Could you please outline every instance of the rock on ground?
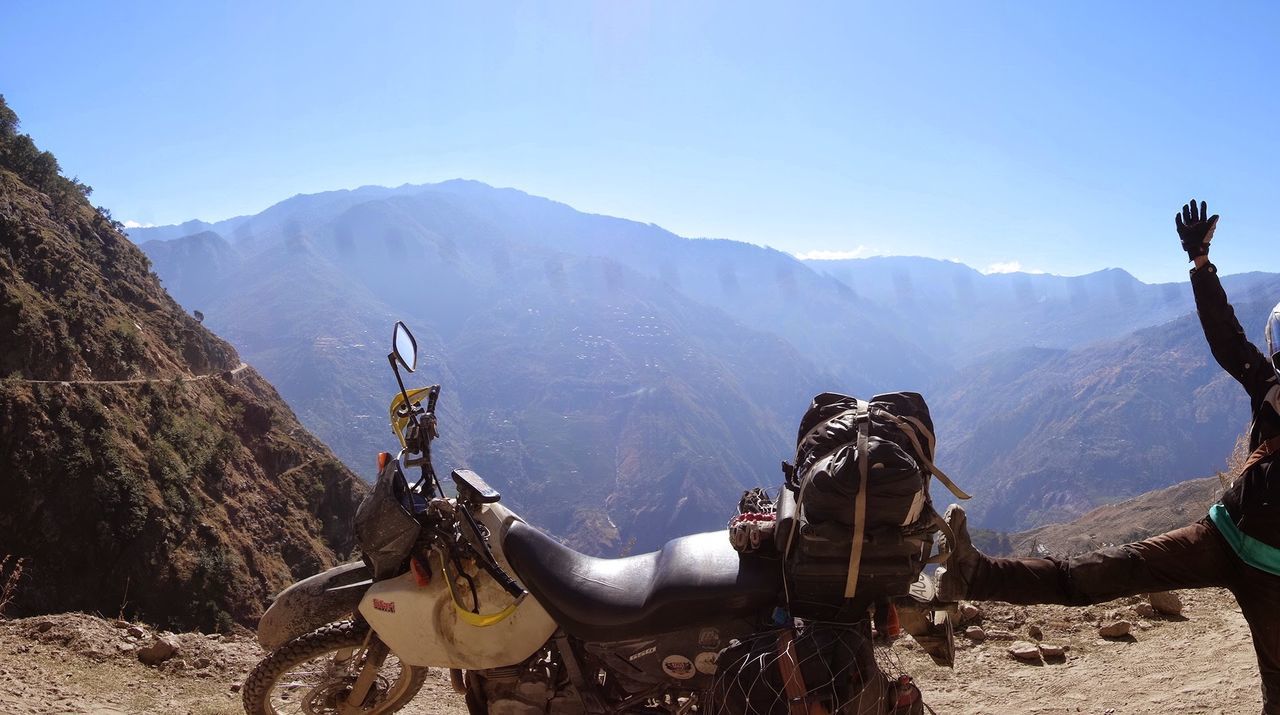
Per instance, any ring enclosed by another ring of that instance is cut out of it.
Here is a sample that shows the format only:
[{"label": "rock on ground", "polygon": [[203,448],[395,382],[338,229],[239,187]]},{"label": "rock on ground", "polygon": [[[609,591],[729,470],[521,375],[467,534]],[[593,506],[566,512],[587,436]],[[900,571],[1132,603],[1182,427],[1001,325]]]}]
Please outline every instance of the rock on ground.
[{"label": "rock on ground", "polygon": [[1008,647],[1007,651],[1013,657],[1020,660],[1029,661],[1041,661],[1041,652],[1036,644],[1026,641],[1017,641]]},{"label": "rock on ground", "polygon": [[1039,643],[1039,649],[1042,655],[1046,658],[1060,658],[1064,657],[1066,651],[1064,647],[1060,645],[1045,643]]},{"label": "rock on ground", "polygon": [[138,650],[137,657],[143,664],[154,666],[167,661],[180,651],[180,645],[174,636],[158,636],[149,645]]},{"label": "rock on ground", "polygon": [[1045,645],[1065,647],[1064,656],[1047,656],[1044,666],[1014,659],[1006,653],[1007,644],[957,638],[954,669],[937,667],[920,650],[908,650],[895,641],[887,660],[914,677],[930,707],[940,715],[986,715],[1012,713],[1023,715],[1101,715],[1109,710],[1119,715],[1162,715],[1190,713],[1225,715],[1261,712],[1260,681],[1248,629],[1231,594],[1223,589],[1180,590],[1186,619],[1154,620],[1148,630],[1133,630],[1133,639],[1099,640],[1096,625],[1101,616],[1115,610],[1131,613],[1134,603],[1119,601],[1087,608],[1060,606],[1022,606],[996,602],[981,602],[985,628],[1025,633],[1028,624],[1039,624],[1045,633]]},{"label": "rock on ground", "polygon": [[1129,621],[1123,620],[1118,620],[1102,624],[1098,630],[1098,635],[1104,638],[1120,638],[1129,635],[1133,625]]},{"label": "rock on ground", "polygon": [[1166,615],[1175,616],[1181,615],[1183,608],[1182,602],[1176,592],[1168,591],[1148,594],[1148,598],[1151,606],[1156,612]]}]

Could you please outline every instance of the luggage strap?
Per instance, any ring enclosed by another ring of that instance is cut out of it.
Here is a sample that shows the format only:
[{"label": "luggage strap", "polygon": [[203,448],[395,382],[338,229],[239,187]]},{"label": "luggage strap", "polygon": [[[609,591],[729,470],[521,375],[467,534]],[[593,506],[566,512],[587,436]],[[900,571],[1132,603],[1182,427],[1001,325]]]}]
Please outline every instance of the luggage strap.
[{"label": "luggage strap", "polygon": [[1280,452],[1280,436],[1276,436],[1264,442],[1248,457],[1235,477],[1237,480],[1241,477],[1251,468],[1263,460]]},{"label": "luggage strap", "polygon": [[[897,425],[910,441],[917,455],[925,468],[955,495],[958,499],[967,500],[972,497],[957,486],[953,480],[934,464],[930,456],[933,452],[935,441],[934,435],[924,425],[918,418],[908,416],[904,418],[882,410],[883,415]],[[930,450],[925,451],[916,435],[917,432],[925,436]]]},{"label": "luggage strap", "polygon": [[954,532],[941,515],[931,509],[933,513],[932,519],[933,525],[938,531],[942,532],[945,538],[943,544],[939,544],[939,548],[938,553],[932,556],[925,561],[926,564],[943,564],[947,563],[952,552],[953,546],[956,542],[956,538]]},{"label": "luggage strap", "polygon": [[821,702],[809,698],[808,688],[804,680],[794,645],[795,629],[790,627],[779,631],[777,640],[778,652],[778,664],[789,706],[789,715],[828,715],[828,711]]},{"label": "luggage strap", "polygon": [[856,403],[855,419],[858,425],[857,448],[859,479],[859,487],[855,500],[853,532],[844,596],[847,599],[853,598],[856,592],[857,583],[865,538],[867,493],[869,474],[869,448],[870,404],[859,399]]}]

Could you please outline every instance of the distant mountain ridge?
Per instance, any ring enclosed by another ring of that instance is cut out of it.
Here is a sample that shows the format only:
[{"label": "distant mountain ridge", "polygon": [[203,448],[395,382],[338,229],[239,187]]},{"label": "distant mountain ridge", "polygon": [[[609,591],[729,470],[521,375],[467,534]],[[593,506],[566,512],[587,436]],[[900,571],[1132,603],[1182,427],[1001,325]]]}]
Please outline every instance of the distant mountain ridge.
[{"label": "distant mountain ridge", "polygon": [[[607,551],[634,537],[638,548],[655,545],[676,530],[720,526],[742,489],[777,480],[778,455],[789,447],[792,415],[822,383],[821,371],[782,339],[738,324],[719,309],[694,302],[665,282],[605,257],[568,254],[511,235],[448,193],[412,197],[397,196],[352,206],[325,223],[304,219],[257,223],[236,242],[207,235],[145,245],[171,290],[234,342],[271,377],[306,419],[358,470],[388,439],[384,409],[393,385],[385,361],[391,322],[402,317],[413,327],[426,354],[424,379],[443,382],[441,463],[475,467],[506,489],[509,501],[535,520],[587,548]],[[241,258],[215,277],[200,273],[228,248]],[[831,295],[840,300],[835,282],[828,283]]]},{"label": "distant mountain ridge", "polygon": [[[1020,273],[985,274],[959,263],[919,257],[874,257],[848,260],[805,260],[806,265],[840,280],[853,290],[893,309],[931,336],[930,345],[950,358],[982,355],[1003,349],[1002,344],[1013,343],[1013,347],[1074,348],[1117,337],[1194,312],[1194,301],[1188,285],[1175,283],[1145,284],[1118,267],[1078,276]],[[1224,286],[1235,299],[1252,300],[1259,289],[1280,297],[1280,275],[1255,272],[1224,276]]]},{"label": "distant mountain ridge", "polygon": [[[902,389],[922,390],[933,407],[943,468],[979,494],[971,508],[980,524],[1011,530],[1078,515],[1099,503],[1205,473],[1224,458],[1247,416],[1239,389],[1214,365],[1195,321],[1189,285],[1147,285],[1118,269],[1077,277],[1023,274],[985,275],[962,265],[927,259],[879,258],[837,262],[800,261],[778,251],[725,240],[685,239],[649,224],[579,213],[564,204],[474,182],[454,181],[443,184],[297,197],[220,228],[233,234],[176,239],[185,247],[145,239],[174,233],[134,230],[169,288],[264,367],[307,421],[353,465],[384,436],[378,409],[385,397],[378,365],[388,339],[378,334],[395,317],[409,318],[431,346],[429,378],[446,381],[446,425],[453,427],[450,458],[482,467],[524,507],[554,511],[545,525],[565,536],[583,521],[607,525],[608,536],[577,534],[575,544],[606,551],[631,538],[648,547],[669,535],[722,524],[743,485],[777,485],[776,463],[790,456],[795,425],[812,392],[834,390],[863,395]],[[1223,279],[1239,306],[1280,295],[1280,276],[1252,272]],[[209,283],[223,288],[210,294],[188,269],[193,253],[214,266],[226,244],[244,265]],[[650,395],[657,384],[671,385],[660,419],[617,410],[619,395]],[[291,380],[308,359],[330,366],[303,381]],[[232,295],[239,284],[260,286],[249,299]],[[306,333],[269,345],[270,337],[290,329]],[[292,260],[314,279],[292,276]],[[698,505],[691,513],[670,509],[680,503]],[[306,345],[307,359],[285,354]],[[630,443],[652,447],[632,457]],[[651,514],[677,514],[656,524]],[[276,327],[256,326],[268,314]]]}]

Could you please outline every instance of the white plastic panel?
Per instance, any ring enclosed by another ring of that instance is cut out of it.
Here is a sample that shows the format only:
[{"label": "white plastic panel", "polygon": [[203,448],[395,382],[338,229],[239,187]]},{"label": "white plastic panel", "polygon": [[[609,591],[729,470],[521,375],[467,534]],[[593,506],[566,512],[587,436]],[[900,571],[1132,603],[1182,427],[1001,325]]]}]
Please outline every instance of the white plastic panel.
[{"label": "white plastic panel", "polygon": [[[512,614],[496,624],[480,628],[464,621],[457,612],[439,563],[433,553],[432,577],[428,586],[420,587],[413,572],[374,584],[364,595],[358,609],[379,636],[402,661],[415,666],[472,669],[481,669],[515,664],[528,658],[547,642],[557,625],[532,595],[526,595]],[[513,599],[485,573],[473,576],[480,596],[481,614],[497,613],[513,603]],[[497,542],[504,521],[515,516],[498,504],[485,506],[478,518],[494,536],[491,542],[497,561],[513,576]],[[460,581],[456,587],[464,604],[469,605],[470,588]]]}]

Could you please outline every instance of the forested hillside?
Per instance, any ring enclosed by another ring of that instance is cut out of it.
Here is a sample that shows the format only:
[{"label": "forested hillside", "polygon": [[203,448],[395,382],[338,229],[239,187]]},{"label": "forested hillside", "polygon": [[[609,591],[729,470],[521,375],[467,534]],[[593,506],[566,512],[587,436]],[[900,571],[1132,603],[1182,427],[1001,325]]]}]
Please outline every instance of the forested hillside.
[{"label": "forested hillside", "polygon": [[303,427],[276,391],[251,368],[241,364],[237,351],[190,316],[164,291],[145,257],[107,213],[88,204],[89,187],[61,176],[55,159],[17,131],[17,118],[0,97],[0,334],[8,336],[0,346],[0,549],[9,564],[23,564],[12,612],[91,611],[140,617],[152,622],[210,629],[253,623],[269,596],[288,583],[332,563],[352,550],[348,521],[364,485]]}]

